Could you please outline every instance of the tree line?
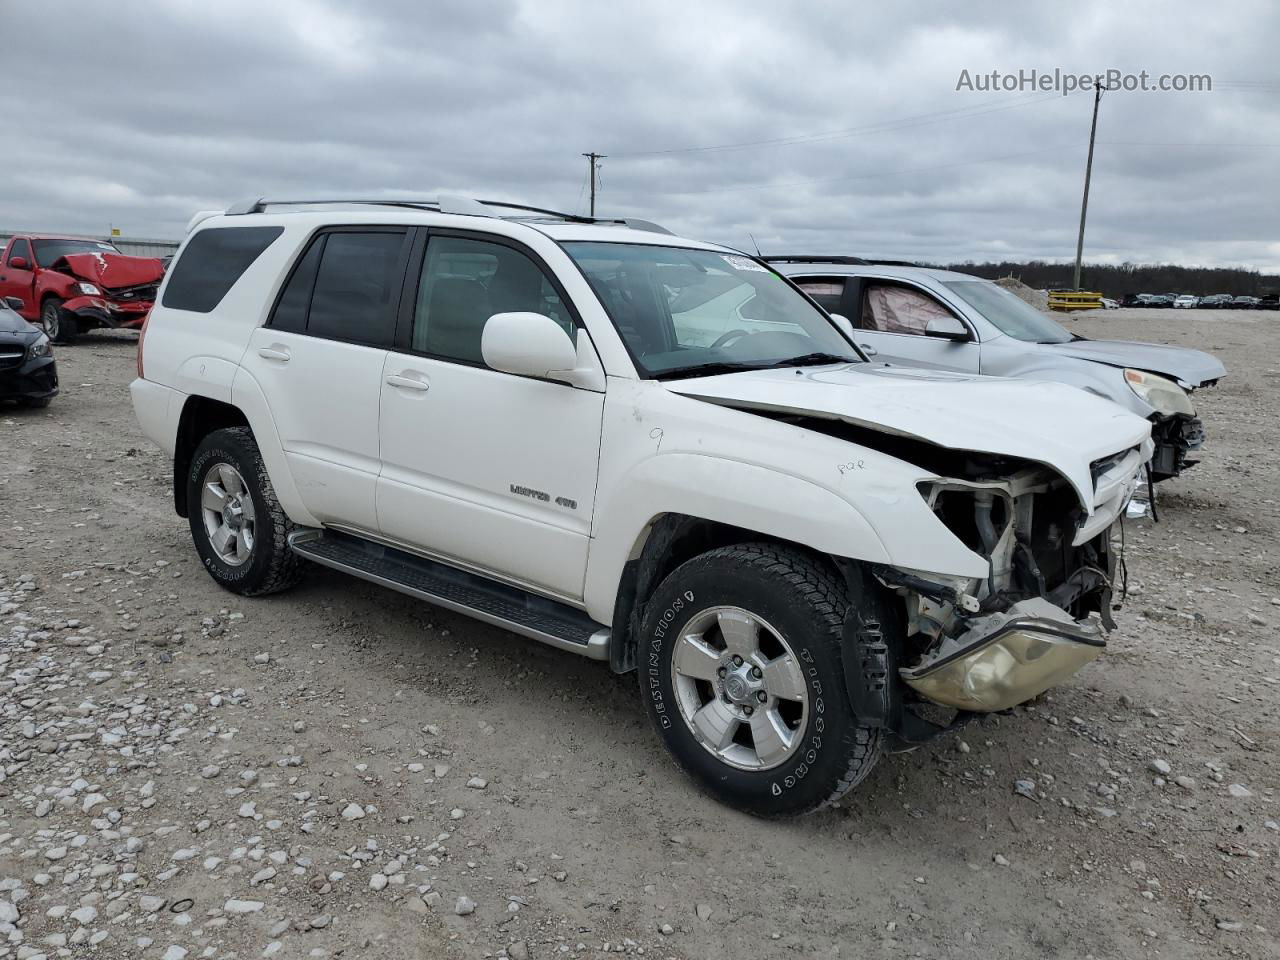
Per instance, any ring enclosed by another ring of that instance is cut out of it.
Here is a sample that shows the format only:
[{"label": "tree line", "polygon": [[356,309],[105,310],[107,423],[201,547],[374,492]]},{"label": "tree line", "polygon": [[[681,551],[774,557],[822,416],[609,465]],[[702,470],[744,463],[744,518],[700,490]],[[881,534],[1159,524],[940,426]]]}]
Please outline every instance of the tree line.
[{"label": "tree line", "polygon": [[[1086,264],[1082,265],[1081,288],[1118,299],[1127,294],[1146,293],[1207,295],[1220,294],[1259,296],[1280,292],[1280,276],[1243,268],[1190,267],[1168,264],[1149,265],[1126,263],[1120,265]],[[1033,260],[1028,262],[975,263],[971,261],[942,265],[946,269],[990,279],[1012,276],[1035,289],[1071,289],[1074,264]]]}]

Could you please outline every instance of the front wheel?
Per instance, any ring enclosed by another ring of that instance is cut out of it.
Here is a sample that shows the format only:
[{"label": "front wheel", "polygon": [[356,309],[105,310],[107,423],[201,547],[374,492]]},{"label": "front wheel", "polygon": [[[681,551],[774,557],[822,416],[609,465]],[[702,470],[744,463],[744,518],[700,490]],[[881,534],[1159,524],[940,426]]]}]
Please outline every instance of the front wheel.
[{"label": "front wheel", "polygon": [[797,550],[756,542],[717,549],[685,562],[665,579],[648,602],[640,636],[640,683],[650,716],[675,760],[706,790],[724,803],[755,815],[777,817],[808,813],[840,797],[869,774],[881,751],[881,731],[858,723],[850,708],[841,649],[842,626],[852,600],[865,624],[879,618],[884,597],[870,587],[851,599],[848,587],[835,573]]},{"label": "front wheel", "polygon": [[79,332],[78,325],[74,317],[66,316],[62,308],[62,301],[54,297],[49,297],[43,301],[41,308],[41,324],[50,341],[62,344],[68,344],[75,340]]},{"label": "front wheel", "polygon": [[300,577],[300,562],[286,541],[293,527],[279,504],[251,430],[246,427],[220,429],[206,436],[195,450],[186,480],[187,513],[195,546],[208,572],[220,586],[237,593],[250,596],[272,593],[292,587]]}]

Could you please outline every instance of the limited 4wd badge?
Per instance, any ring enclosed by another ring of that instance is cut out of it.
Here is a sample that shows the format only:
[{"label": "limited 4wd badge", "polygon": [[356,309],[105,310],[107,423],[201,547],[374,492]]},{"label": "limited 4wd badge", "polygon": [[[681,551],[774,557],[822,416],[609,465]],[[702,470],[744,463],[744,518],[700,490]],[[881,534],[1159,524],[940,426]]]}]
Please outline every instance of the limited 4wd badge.
[{"label": "limited 4wd badge", "polygon": [[559,506],[574,510],[578,509],[578,502],[573,499],[561,496],[552,497],[546,492],[514,483],[509,485],[509,489],[512,494],[528,497],[543,502],[554,502]]}]

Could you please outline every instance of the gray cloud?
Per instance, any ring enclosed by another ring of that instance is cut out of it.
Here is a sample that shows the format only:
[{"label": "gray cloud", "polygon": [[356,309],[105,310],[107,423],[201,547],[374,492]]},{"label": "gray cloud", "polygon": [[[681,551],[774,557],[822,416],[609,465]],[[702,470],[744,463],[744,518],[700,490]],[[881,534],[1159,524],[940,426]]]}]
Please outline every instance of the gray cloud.
[{"label": "gray cloud", "polygon": [[1211,74],[1216,89],[1202,93],[1115,93],[1104,96],[1086,248],[1091,259],[1245,264],[1279,270],[1280,79],[1273,72],[1280,13],[1271,3],[1077,3],[1067,17],[1056,4],[883,5],[699,2],[587,4],[566,0],[365,4],[312,0],[73,4],[58,9],[0,0],[9,89],[4,110],[10,139],[0,183],[0,226],[99,233],[111,222],[133,236],[178,237],[191,213],[253,196],[470,194],[584,211],[585,149],[606,153],[600,212],[652,218],[693,236],[772,251],[871,253],[926,259],[1053,258],[1073,255],[1091,95],[956,92],[959,72],[1026,69]]}]

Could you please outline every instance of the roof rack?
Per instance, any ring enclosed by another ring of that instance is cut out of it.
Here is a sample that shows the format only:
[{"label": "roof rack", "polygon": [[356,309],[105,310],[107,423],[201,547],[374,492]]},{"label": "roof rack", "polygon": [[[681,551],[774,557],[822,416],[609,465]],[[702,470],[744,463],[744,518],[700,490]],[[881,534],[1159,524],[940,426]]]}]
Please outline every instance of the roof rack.
[{"label": "roof rack", "polygon": [[[671,231],[651,221],[632,218],[594,218],[511,202],[475,199],[456,196],[442,196],[437,199],[366,199],[344,198],[288,200],[274,200],[263,198],[243,201],[226,208],[225,215],[234,216],[262,213],[272,206],[308,206],[342,204],[369,205],[416,209],[449,214],[520,219],[536,219],[519,214],[533,214],[537,217],[582,224],[619,225],[634,229],[671,235]],[[519,211],[515,216],[503,217],[494,210]]]},{"label": "roof rack", "polygon": [[778,263],[824,264],[848,265],[853,266],[871,265],[917,267],[918,263],[905,260],[878,258],[864,258],[852,256],[826,255],[769,255],[761,258],[767,262]]},{"label": "roof rack", "polygon": [[795,255],[769,255],[761,257],[764,261],[774,263],[825,263],[847,265],[866,265],[871,262],[859,257],[847,256]]}]

